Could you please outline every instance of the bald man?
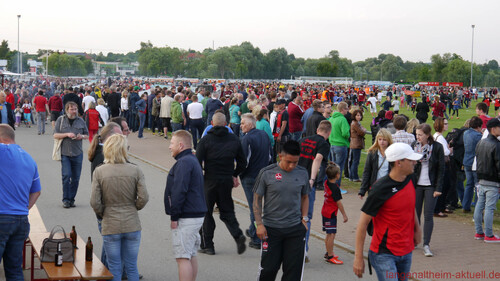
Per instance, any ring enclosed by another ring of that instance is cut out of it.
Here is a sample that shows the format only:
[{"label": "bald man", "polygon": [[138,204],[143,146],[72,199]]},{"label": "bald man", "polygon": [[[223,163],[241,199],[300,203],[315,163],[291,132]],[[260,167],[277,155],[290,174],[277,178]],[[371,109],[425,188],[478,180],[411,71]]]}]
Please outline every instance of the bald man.
[{"label": "bald man", "polygon": [[0,124],[7,124],[11,126],[13,130],[14,128],[15,120],[14,115],[12,110],[12,106],[10,103],[6,102],[6,96],[5,92],[1,91],[0,92]]}]

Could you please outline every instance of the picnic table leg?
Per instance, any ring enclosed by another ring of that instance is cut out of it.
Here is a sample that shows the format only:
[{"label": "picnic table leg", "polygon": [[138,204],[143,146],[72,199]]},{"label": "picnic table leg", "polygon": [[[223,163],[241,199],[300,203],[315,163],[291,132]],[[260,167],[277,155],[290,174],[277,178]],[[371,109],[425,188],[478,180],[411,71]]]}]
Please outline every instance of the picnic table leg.
[{"label": "picnic table leg", "polygon": [[30,270],[31,274],[31,280],[33,281],[34,279],[34,262],[35,250],[33,246],[33,245],[32,243],[31,250],[31,272]]},{"label": "picnic table leg", "polygon": [[26,252],[27,242],[25,239],[24,244],[22,256],[23,258],[22,267],[24,269],[26,269]]}]

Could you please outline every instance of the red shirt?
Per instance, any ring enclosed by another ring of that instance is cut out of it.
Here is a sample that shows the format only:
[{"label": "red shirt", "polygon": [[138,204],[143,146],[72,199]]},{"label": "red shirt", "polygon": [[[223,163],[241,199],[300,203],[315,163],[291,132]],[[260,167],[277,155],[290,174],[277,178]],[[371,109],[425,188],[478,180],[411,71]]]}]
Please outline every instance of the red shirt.
[{"label": "red shirt", "polygon": [[446,110],[446,106],[441,102],[434,102],[436,103],[432,104],[433,110],[433,115],[437,117],[444,117],[444,111]]},{"label": "red shirt", "polygon": [[288,124],[290,133],[294,133],[297,132],[302,131],[303,126],[301,122],[302,115],[304,114],[304,111],[297,105],[293,102],[288,103],[288,110],[289,120]]},{"label": "red shirt", "polygon": [[6,102],[11,104],[12,111],[13,110],[14,110],[16,105],[15,104],[15,99],[13,94],[11,92],[6,98]]},{"label": "red shirt", "polygon": [[484,114],[485,115],[479,115],[479,118],[483,121],[482,128],[482,129],[486,129],[487,128],[486,126],[487,122],[492,118],[488,116]]},{"label": "red shirt", "polygon": [[35,108],[36,112],[46,112],[47,99],[43,96],[39,95],[37,95],[34,100]]},{"label": "red shirt", "polygon": [[62,98],[59,96],[53,96],[49,99],[48,103],[49,109],[52,111],[62,111],[63,104],[62,102]]},{"label": "red shirt", "polygon": [[323,217],[328,218],[332,218],[333,216],[337,216],[338,207],[337,202],[342,199],[341,193],[339,188],[337,184],[335,183],[330,183],[327,179],[324,184],[324,201],[321,213]]},{"label": "red shirt", "polygon": [[358,94],[358,101],[363,102],[365,101],[366,93],[364,91],[360,91]]}]

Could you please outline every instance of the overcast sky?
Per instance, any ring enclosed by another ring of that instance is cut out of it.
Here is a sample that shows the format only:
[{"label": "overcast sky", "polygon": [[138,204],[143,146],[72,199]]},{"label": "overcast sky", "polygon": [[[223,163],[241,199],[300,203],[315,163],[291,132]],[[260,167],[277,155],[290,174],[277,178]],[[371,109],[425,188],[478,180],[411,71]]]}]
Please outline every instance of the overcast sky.
[{"label": "overcast sky", "polygon": [[36,1],[32,0],[16,1],[1,0],[0,5],[0,40],[7,40],[11,49],[17,49],[17,15],[21,14],[20,23],[20,48],[22,52],[35,52],[39,49],[78,51],[90,53],[107,52],[124,53],[139,49],[141,41],[145,42],[149,40],[156,46],[168,46],[201,51],[215,43],[215,47],[237,45],[244,41],[249,41],[264,53],[274,48],[284,47],[297,57],[318,58],[327,55],[330,50],[338,50],[341,56],[356,61],[386,53],[398,55],[404,60],[429,62],[432,54],[457,53],[467,60],[471,60],[472,24],[476,25],[474,39],[474,62],[481,63],[494,59],[500,62],[499,0],[470,1],[462,0],[429,0],[413,1],[395,0],[321,1],[317,0],[301,1],[291,0],[287,1],[265,0],[243,1],[218,0],[206,1],[201,0],[181,1],[124,0],[120,1],[101,0],[73,1]]}]

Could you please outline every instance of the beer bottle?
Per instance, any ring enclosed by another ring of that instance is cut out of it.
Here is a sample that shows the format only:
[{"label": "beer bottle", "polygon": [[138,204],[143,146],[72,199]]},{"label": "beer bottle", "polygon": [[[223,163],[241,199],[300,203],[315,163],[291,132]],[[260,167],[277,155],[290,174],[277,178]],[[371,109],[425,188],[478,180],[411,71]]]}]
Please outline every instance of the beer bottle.
[{"label": "beer bottle", "polygon": [[57,251],[55,255],[55,266],[62,266],[63,262],[63,254],[61,248],[61,243],[57,243]]},{"label": "beer bottle", "polygon": [[92,261],[93,259],[93,245],[91,239],[91,237],[88,237],[88,240],[86,246],[86,251],[85,260],[88,261]]},{"label": "beer bottle", "polygon": [[70,233],[70,239],[72,240],[73,248],[77,249],[78,248],[77,245],[77,235],[76,231],[75,226],[72,226],[72,229]]}]

